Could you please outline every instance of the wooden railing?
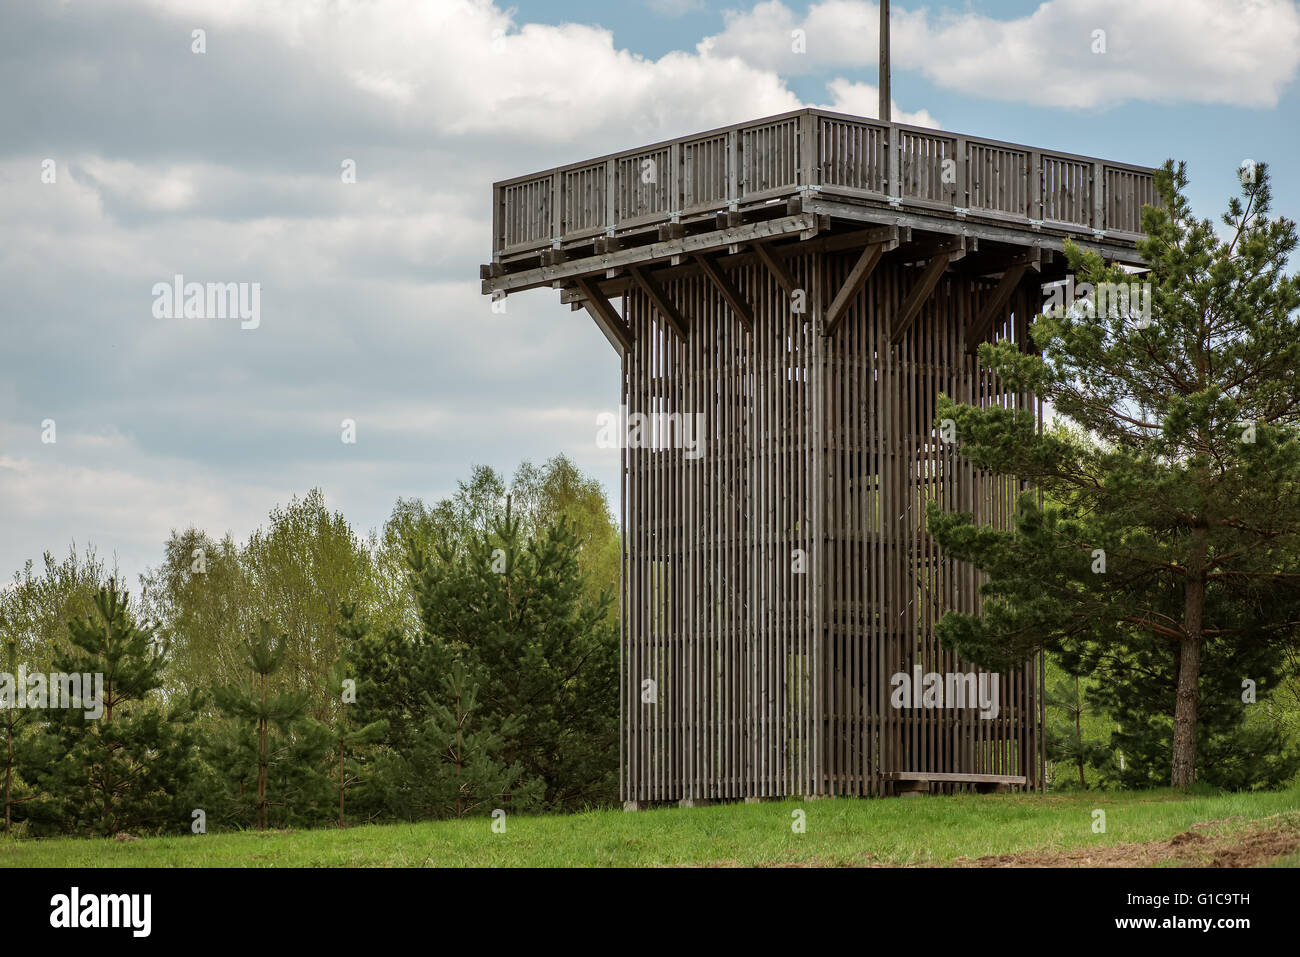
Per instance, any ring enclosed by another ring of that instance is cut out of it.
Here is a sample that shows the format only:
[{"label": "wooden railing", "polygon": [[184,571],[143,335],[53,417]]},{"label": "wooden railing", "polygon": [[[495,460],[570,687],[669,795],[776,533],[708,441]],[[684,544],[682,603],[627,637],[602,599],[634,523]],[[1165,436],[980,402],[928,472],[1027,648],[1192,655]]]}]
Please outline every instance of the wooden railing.
[{"label": "wooden railing", "polygon": [[870,201],[1082,233],[1103,233],[1125,241],[1137,238],[1143,205],[1155,203],[1153,171],[1149,168],[819,110],[807,109],[626,151],[494,184],[493,250],[495,258],[718,210],[731,210],[808,190]]}]

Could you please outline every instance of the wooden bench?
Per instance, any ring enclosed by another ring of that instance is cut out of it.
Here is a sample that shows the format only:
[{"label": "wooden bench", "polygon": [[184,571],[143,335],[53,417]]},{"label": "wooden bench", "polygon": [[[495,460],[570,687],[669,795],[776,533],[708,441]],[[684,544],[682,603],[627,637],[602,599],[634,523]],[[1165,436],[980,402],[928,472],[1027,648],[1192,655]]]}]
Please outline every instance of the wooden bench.
[{"label": "wooden bench", "polygon": [[895,782],[895,792],[900,796],[917,796],[931,791],[931,786],[936,783],[956,783],[972,785],[976,791],[983,793],[996,792],[1001,793],[1009,791],[1013,785],[1026,786],[1028,782],[1027,776],[974,773],[924,772],[901,771],[884,773],[884,780]]}]

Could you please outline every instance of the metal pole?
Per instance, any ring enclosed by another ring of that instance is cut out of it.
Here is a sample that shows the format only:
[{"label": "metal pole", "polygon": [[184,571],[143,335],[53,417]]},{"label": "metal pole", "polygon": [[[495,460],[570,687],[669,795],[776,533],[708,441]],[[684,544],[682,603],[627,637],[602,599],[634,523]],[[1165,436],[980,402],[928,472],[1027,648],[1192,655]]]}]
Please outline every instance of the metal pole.
[{"label": "metal pole", "polygon": [[884,122],[892,122],[890,71],[890,21],[889,0],[880,0],[880,23],[879,78],[879,119]]}]

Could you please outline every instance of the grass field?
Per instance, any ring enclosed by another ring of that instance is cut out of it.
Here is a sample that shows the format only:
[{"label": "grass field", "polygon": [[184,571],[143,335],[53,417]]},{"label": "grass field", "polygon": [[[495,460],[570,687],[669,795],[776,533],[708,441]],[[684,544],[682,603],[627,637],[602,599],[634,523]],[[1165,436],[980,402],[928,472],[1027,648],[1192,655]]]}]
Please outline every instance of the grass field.
[{"label": "grass field", "polygon": [[[98,839],[0,840],[0,866],[200,867],[205,866],[774,866],[802,865],[1157,866],[1300,866],[1300,789],[1282,792],[1190,796],[1167,791],[925,797],[917,799],[788,801],[755,805],[731,804],[689,809],[667,808],[631,813],[614,810],[562,816],[509,818],[505,833],[494,833],[488,819],[284,832],[214,834],[121,841]],[[1106,833],[1093,833],[1094,809],[1106,811]],[[791,831],[798,809],[806,814],[804,834]]]}]

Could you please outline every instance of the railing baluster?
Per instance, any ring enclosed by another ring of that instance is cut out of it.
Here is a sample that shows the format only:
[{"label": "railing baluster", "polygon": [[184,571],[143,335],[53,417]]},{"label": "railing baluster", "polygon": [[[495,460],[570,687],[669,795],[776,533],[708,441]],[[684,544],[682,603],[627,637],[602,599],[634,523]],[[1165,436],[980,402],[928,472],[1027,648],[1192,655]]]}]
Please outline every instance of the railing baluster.
[{"label": "railing baluster", "polygon": [[1027,214],[1029,219],[1040,221],[1044,218],[1043,207],[1043,180],[1042,153],[1037,150],[1031,150],[1029,154],[1029,167],[1027,189]]},{"label": "railing baluster", "polygon": [[[1142,204],[1154,201],[1153,177],[1150,170],[937,131],[900,129],[896,124],[807,110],[681,139],[493,184],[492,221],[493,254],[497,261],[574,237],[645,224],[720,209],[735,211],[750,202],[825,187],[895,204],[929,203],[1026,222],[1132,234],[1140,230]],[[648,159],[655,163],[655,183],[643,183],[641,164]],[[945,176],[947,160],[956,168]]]},{"label": "railing baluster", "polygon": [[565,202],[564,187],[564,178],[562,172],[558,171],[552,174],[550,187],[551,191],[551,215],[553,228],[551,238],[557,240],[564,235],[563,223]]},{"label": "railing baluster", "polygon": [[1092,167],[1092,213],[1091,222],[1093,230],[1104,230],[1105,226],[1104,195],[1104,180],[1103,167],[1100,162],[1093,162]]},{"label": "railing baluster", "polygon": [[955,165],[956,180],[954,194],[952,198],[954,207],[969,209],[969,204],[967,196],[968,159],[967,152],[968,148],[966,138],[958,136],[955,141],[955,152],[953,158]]},{"label": "railing baluster", "polygon": [[735,209],[740,195],[740,143],[741,137],[738,130],[734,129],[728,132],[726,139],[726,199],[728,209]]},{"label": "railing baluster", "polygon": [[893,199],[901,199],[902,194],[901,183],[901,166],[902,134],[896,125],[889,123],[886,128],[888,139],[888,163],[889,161],[886,195]]},{"label": "railing baluster", "polygon": [[615,189],[616,184],[615,165],[616,161],[612,158],[605,163],[605,219],[603,224],[607,232],[612,232],[617,222],[617,199]]}]

